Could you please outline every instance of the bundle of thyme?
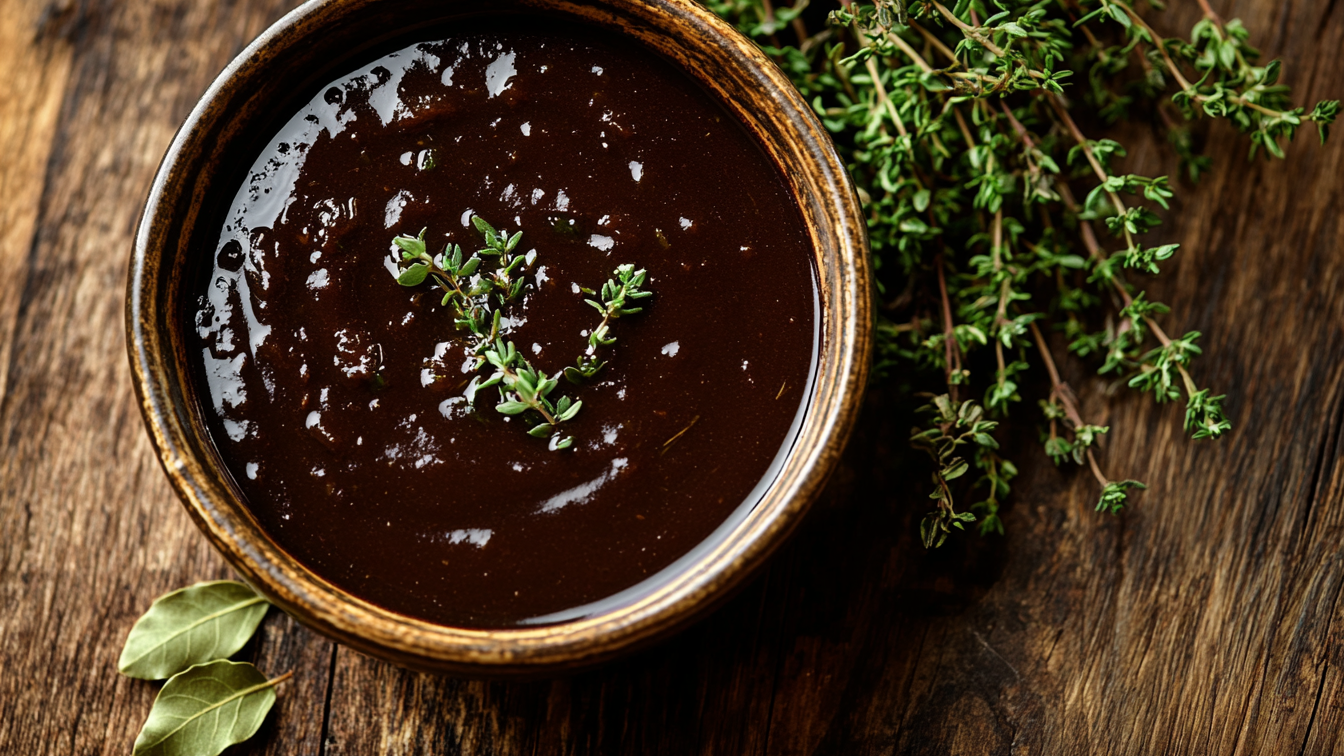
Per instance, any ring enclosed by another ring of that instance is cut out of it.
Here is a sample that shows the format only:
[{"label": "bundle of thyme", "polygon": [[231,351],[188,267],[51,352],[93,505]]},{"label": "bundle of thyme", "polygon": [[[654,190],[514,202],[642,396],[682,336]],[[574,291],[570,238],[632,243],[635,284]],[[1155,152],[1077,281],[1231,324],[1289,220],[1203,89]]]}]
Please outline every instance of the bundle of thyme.
[{"label": "bundle of thyme", "polygon": [[[1231,428],[1220,397],[1197,383],[1191,371],[1200,333],[1170,337],[1156,321],[1169,310],[1135,284],[1141,275],[1156,275],[1179,245],[1147,241],[1174,193],[1169,178],[1116,173],[1112,163],[1126,152],[1115,140],[1087,136],[1074,115],[1106,125],[1137,112],[1149,113],[1163,126],[1189,180],[1197,180],[1211,162],[1197,153],[1189,122],[1205,117],[1226,119],[1250,137],[1250,154],[1279,157],[1301,124],[1313,122],[1323,143],[1339,109],[1338,101],[1322,101],[1309,113],[1291,103],[1276,60],[1262,66],[1240,21],[1224,21],[1202,0],[1203,17],[1186,38],[1162,38],[1144,18],[1163,4],[1150,0],[1141,8],[1123,0],[841,0],[833,9],[808,8],[809,0],[775,8],[769,0],[710,0],[709,7],[755,40],[779,64],[820,117],[849,166],[866,213],[880,300],[876,376],[921,374],[937,386],[911,439],[932,461],[933,507],[920,526],[925,547],[941,546],[951,530],[978,521],[981,533],[1004,532],[999,511],[1017,471],[995,439],[998,422],[1023,400],[1018,388],[1033,360],[1045,365],[1050,391],[1040,404],[1045,450],[1056,464],[1087,465],[1101,489],[1096,509],[1117,514],[1139,482],[1109,478],[1093,453],[1108,428],[1085,421],[1049,347],[1046,332],[1062,332],[1071,353],[1161,402],[1185,400],[1185,429],[1196,439],[1217,438]],[[976,500],[961,512],[955,502],[968,494]]]}]

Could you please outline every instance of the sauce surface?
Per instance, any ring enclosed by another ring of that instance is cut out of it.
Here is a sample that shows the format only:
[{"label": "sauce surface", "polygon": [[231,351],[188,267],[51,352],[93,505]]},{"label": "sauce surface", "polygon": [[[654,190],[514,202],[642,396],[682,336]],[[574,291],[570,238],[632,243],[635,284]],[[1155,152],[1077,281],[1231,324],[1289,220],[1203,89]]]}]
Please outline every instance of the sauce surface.
[{"label": "sauce surface", "polygon": [[[737,122],[681,73],[650,53],[599,33],[575,28],[498,30],[486,26],[401,49],[332,82],[283,127],[256,161],[228,211],[215,251],[187,310],[189,354],[198,355],[197,393],[217,448],[251,511],[280,546],[327,581],[396,612],[459,627],[505,627],[574,619],[638,597],[662,580],[657,575],[749,509],[790,442],[810,391],[818,315],[810,247],[803,220],[774,166]],[[519,251],[535,251],[531,290],[505,314],[504,334],[539,369],[553,375],[575,361],[600,318],[577,288],[599,289],[619,263],[632,263],[649,271],[644,313],[615,321],[605,369],[590,386],[574,387],[562,379],[557,392],[585,402],[579,416],[562,426],[575,448],[558,452],[525,432],[530,423],[498,414],[496,389],[483,390],[472,406],[463,395],[471,373],[462,335],[429,286],[399,287],[392,237],[426,229],[432,253],[452,241],[468,254],[482,246],[470,215],[523,235]]]}]

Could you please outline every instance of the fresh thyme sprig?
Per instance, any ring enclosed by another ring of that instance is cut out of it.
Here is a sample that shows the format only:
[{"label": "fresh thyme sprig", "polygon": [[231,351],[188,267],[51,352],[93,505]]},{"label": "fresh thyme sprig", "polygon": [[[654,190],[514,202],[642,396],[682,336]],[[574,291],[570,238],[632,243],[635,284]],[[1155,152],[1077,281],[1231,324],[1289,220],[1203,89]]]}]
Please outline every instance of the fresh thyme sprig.
[{"label": "fresh thyme sprig", "polygon": [[[933,475],[934,489],[929,496],[937,502],[934,510],[925,517],[921,524],[921,538],[926,548],[941,546],[954,527],[959,530],[964,529],[963,523],[976,522],[976,516],[968,512],[957,513],[954,508],[954,498],[948,483],[965,475],[970,469],[970,464],[956,453],[961,446],[973,445],[976,451],[998,449],[998,444],[989,433],[997,427],[997,422],[984,419],[984,409],[974,402],[964,401],[956,404],[946,395],[939,395],[920,410],[933,416],[931,426],[927,428],[916,428],[911,435],[911,446],[926,452],[937,466]],[[987,517],[985,522],[997,522],[997,512]]]},{"label": "fresh thyme sprig", "polygon": [[[638,301],[652,296],[652,292],[641,290],[647,276],[645,269],[635,270],[633,264],[622,264],[613,273],[614,278],[610,279],[603,285],[599,301],[586,298],[585,302],[595,308],[602,316],[601,323],[588,334],[588,346],[575,365],[565,368],[564,375],[573,383],[580,384],[593,377],[606,365],[605,361],[597,358],[596,353],[599,348],[609,346],[616,342],[615,337],[609,336],[610,322],[622,317],[642,312],[643,307],[626,307],[627,301]],[[584,290],[588,293],[595,294],[592,290]]]},{"label": "fresh thyme sprig", "polygon": [[574,438],[554,435],[561,423],[571,420],[582,408],[583,402],[563,397],[553,404],[548,397],[558,384],[557,380],[537,371],[515,348],[512,342],[506,343],[500,339],[484,353],[485,358],[495,369],[495,373],[477,386],[477,390],[497,385],[501,386],[501,401],[495,408],[502,414],[514,416],[531,410],[541,416],[543,422],[533,427],[527,432],[534,437],[551,438],[550,449],[555,450],[570,448]]},{"label": "fresh thyme sprig", "polygon": [[[1309,111],[1291,104],[1278,60],[1261,66],[1240,21],[1224,22],[1201,0],[1204,16],[1186,39],[1162,38],[1126,0],[840,0],[820,28],[807,0],[778,8],[768,0],[711,0],[710,7],[760,43],[815,109],[848,164],[867,214],[880,303],[875,373],[925,376],[914,381],[941,384],[911,440],[933,460],[934,507],[920,529],[926,546],[938,546],[953,529],[978,519],[982,533],[1003,531],[998,511],[1017,469],[999,454],[993,424],[1022,402],[1020,386],[1032,363],[1044,364],[1052,382],[1048,400],[1041,402],[1046,450],[1055,462],[1087,466],[1101,486],[1097,509],[1117,513],[1140,483],[1105,476],[1095,452],[1108,428],[1084,421],[1042,331],[1061,333],[1069,351],[1161,402],[1185,399],[1185,429],[1195,439],[1216,438],[1231,429],[1220,397],[1199,386],[1190,371],[1200,333],[1170,338],[1156,321],[1169,309],[1134,284],[1139,275],[1157,275],[1179,245],[1147,242],[1175,192],[1168,177],[1125,174],[1112,167],[1126,152],[1116,141],[1087,136],[1073,117],[1079,111],[1096,112],[1104,123],[1147,113],[1169,136],[1184,175],[1194,180],[1211,167],[1187,124],[1204,116],[1226,119],[1251,137],[1251,153],[1279,157],[1300,126],[1312,121],[1324,142],[1340,108],[1337,101],[1323,101]],[[959,513],[953,500],[977,489],[984,497]],[[980,470],[978,480],[969,481],[966,464]]]},{"label": "fresh thyme sprig", "polygon": [[392,240],[401,251],[403,270],[396,280],[404,287],[416,287],[429,278],[443,291],[442,306],[453,306],[455,328],[469,330],[475,341],[467,351],[476,358],[475,369],[479,369],[484,363],[482,352],[498,337],[501,312],[498,308],[491,312],[488,297],[495,279],[475,276],[482,260],[476,253],[464,262],[460,245],[448,245],[441,254],[432,256],[428,254],[425,239],[426,229],[422,229],[417,237],[401,235]]},{"label": "fresh thyme sprig", "polygon": [[[472,216],[472,223],[486,245],[464,260],[460,245],[448,244],[439,255],[428,253],[424,228],[418,236],[398,235],[392,242],[401,252],[399,285],[415,288],[429,280],[443,292],[442,305],[452,307],[455,328],[471,333],[466,350],[474,361],[472,371],[479,371],[488,364],[495,369],[488,378],[472,377],[464,394],[471,405],[482,388],[497,387],[501,398],[495,410],[509,417],[531,412],[542,421],[528,429],[531,436],[550,439],[549,449],[562,450],[573,446],[573,436],[558,436],[559,425],[576,417],[584,402],[565,396],[551,402],[559,379],[537,369],[501,336],[503,308],[517,301],[528,285],[524,271],[536,262],[535,250],[522,256],[515,254],[523,233],[499,231],[481,217]],[[632,264],[622,264],[602,287],[601,301],[585,300],[602,314],[602,322],[587,335],[588,346],[575,365],[562,372],[575,384],[591,378],[607,364],[595,356],[598,348],[613,345],[617,339],[609,335],[611,321],[641,312],[643,308],[626,305],[653,295],[642,289],[648,274]],[[482,259],[492,260],[492,264],[482,268]]]},{"label": "fresh thyme sprig", "polygon": [[478,255],[497,258],[495,267],[488,274],[488,280],[497,292],[501,304],[507,302],[516,300],[523,289],[525,282],[524,278],[518,275],[520,266],[527,260],[526,256],[514,256],[513,253],[521,239],[522,231],[517,232],[510,236],[506,233],[501,233],[479,216],[472,216],[472,223],[484,239],[485,247],[477,251]]}]

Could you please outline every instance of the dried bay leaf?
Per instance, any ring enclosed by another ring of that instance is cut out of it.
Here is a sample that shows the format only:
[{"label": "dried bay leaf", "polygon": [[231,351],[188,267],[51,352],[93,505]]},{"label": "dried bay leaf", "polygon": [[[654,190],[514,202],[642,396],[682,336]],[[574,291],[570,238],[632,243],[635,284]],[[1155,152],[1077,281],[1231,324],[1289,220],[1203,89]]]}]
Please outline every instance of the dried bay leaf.
[{"label": "dried bay leaf", "polygon": [[238,651],[251,638],[270,605],[246,585],[232,580],[201,583],[160,596],[132,628],[118,663],[119,671],[128,676],[141,679],[165,679],[194,665],[227,657]]},{"label": "dried bay leaf", "polygon": [[270,681],[249,663],[220,660],[192,667],[168,680],[154,702],[151,712],[134,745],[133,756],[216,756],[229,746],[245,741],[259,729],[276,698],[274,686],[291,677],[291,672]]}]

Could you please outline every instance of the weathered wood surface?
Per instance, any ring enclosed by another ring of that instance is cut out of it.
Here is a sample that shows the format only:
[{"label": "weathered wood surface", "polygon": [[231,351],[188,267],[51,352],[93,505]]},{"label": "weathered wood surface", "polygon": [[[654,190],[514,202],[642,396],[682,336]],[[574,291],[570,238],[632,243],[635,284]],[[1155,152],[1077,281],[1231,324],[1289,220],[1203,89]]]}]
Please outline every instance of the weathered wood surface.
[{"label": "weathered wood surface", "polygon": [[[924,499],[895,469],[903,456],[901,411],[874,404],[844,467],[798,538],[737,598],[692,630],[629,661],[567,679],[519,684],[469,682],[410,673],[337,647],[274,611],[245,655],[270,674],[296,670],[260,737],[237,752],[289,754],[866,754],[870,753],[1217,754],[1344,752],[1344,553],[1344,293],[1344,149],[1299,142],[1285,163],[1246,163],[1244,140],[1215,126],[1207,151],[1220,158],[1217,173],[1196,189],[1185,188],[1168,234],[1185,245],[1160,296],[1175,307],[1169,329],[1205,331],[1207,354],[1197,372],[1226,393],[1237,431],[1220,444],[1186,444],[1176,407],[1157,407],[1074,373],[1089,415],[1115,427],[1103,460],[1112,472],[1146,479],[1153,487],[1119,520],[1094,514],[1092,480],[1055,470],[1022,428],[1022,473],[1003,539],[968,538],[928,555],[911,538]],[[37,755],[128,752],[157,686],[118,677],[114,662],[131,623],[157,594],[190,582],[229,574],[173,498],[147,443],[130,388],[121,329],[126,260],[140,203],[172,132],[216,72],[293,0],[0,0],[0,752]],[[1330,0],[1221,0],[1218,11],[1247,20],[1264,50],[1286,59],[1286,78],[1304,101],[1344,94],[1344,5]],[[1130,165],[1142,173],[1174,172],[1173,158],[1146,129],[1133,128]],[[1197,13],[1194,3],[1178,1],[1158,26],[1186,29]]]}]

